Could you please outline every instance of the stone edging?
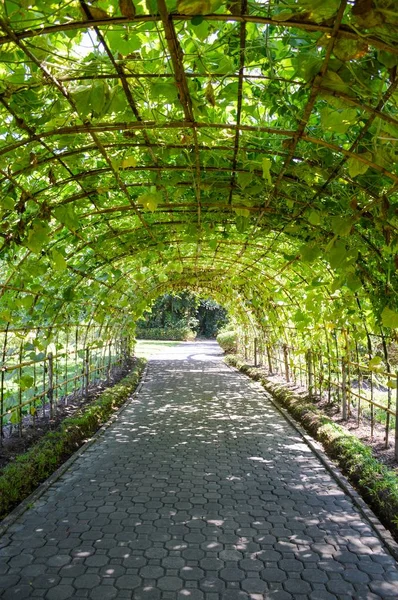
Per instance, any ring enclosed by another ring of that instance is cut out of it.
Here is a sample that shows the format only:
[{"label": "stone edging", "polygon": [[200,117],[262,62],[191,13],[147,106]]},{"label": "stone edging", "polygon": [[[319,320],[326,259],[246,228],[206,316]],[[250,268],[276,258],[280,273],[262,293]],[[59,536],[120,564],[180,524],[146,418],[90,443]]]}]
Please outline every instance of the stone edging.
[{"label": "stone edging", "polygon": [[230,369],[234,371],[240,376],[244,378],[248,378],[259,390],[276,408],[299,434],[342,489],[351,499],[353,503],[368,522],[389,553],[398,561],[398,544],[394,539],[390,533],[382,524],[364,500],[348,481],[339,468],[326,454],[321,444],[309,435],[304,429],[278,402],[271,393],[264,389],[260,382],[255,381],[248,376],[242,373],[234,366],[225,363]]},{"label": "stone edging", "polygon": [[137,395],[140,391],[146,378],[148,367],[148,362],[141,375],[138,385],[134,391],[116,412],[113,413],[106,423],[105,423],[94,433],[90,439],[86,442],[74,453],[51,475],[42,483],[38,487],[35,491],[26,498],[0,522],[0,537],[4,535],[7,531],[26,510],[46,492],[71,466],[89,447],[95,443],[126,409],[130,403]]}]

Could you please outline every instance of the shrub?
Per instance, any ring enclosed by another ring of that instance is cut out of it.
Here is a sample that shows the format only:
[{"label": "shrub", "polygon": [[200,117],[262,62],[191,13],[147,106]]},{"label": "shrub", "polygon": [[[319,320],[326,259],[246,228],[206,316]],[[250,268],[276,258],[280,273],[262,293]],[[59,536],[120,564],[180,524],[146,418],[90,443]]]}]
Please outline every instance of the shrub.
[{"label": "shrub", "polygon": [[146,359],[140,358],[135,361],[132,372],[119,383],[103,392],[97,400],[63,421],[58,431],[46,433],[41,440],[28,451],[16,458],[14,462],[6,465],[0,478],[0,518],[6,516],[10,510],[35,490],[38,485],[48,477],[92,435],[106,422],[114,411],[123,404],[136,387],[146,363]]},{"label": "shrub", "polygon": [[218,343],[225,352],[236,352],[237,348],[237,333],[232,330],[226,330],[219,333],[216,338]]}]

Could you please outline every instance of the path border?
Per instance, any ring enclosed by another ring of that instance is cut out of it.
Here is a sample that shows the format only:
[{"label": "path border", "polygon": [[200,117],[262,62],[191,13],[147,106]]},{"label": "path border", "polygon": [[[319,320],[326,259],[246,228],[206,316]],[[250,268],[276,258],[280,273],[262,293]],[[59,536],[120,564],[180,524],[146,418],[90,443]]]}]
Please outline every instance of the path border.
[{"label": "path border", "polygon": [[227,367],[238,374],[242,378],[248,379],[274,406],[282,415],[294,429],[298,432],[305,442],[342,489],[350,498],[355,506],[370,525],[377,536],[394,559],[398,562],[398,544],[394,539],[389,531],[385,528],[372,510],[351,484],[336,464],[327,455],[321,444],[308,434],[300,424],[290,415],[286,409],[281,406],[271,393],[264,389],[260,382],[253,380],[247,375],[241,372],[235,367],[224,361]]},{"label": "path border", "polygon": [[119,417],[127,408],[130,403],[139,393],[146,379],[149,361],[148,361],[143,370],[138,384],[135,390],[127,399],[93,435],[56,470],[27,497],[0,522],[0,537],[4,536],[13,524],[56,482],[60,479],[63,475],[87,449],[93,445]]}]

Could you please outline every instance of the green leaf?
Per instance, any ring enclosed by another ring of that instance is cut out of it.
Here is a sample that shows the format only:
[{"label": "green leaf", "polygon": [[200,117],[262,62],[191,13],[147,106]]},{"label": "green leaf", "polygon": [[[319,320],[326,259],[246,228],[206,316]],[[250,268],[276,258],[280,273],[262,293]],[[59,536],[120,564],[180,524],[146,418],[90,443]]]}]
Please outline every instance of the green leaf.
[{"label": "green leaf", "polygon": [[304,56],[297,58],[292,59],[292,64],[295,70],[296,76],[302,78],[306,82],[312,80],[319,72],[322,65],[322,59],[317,56]]},{"label": "green leaf", "polygon": [[95,80],[89,85],[78,86],[74,91],[73,96],[78,112],[84,119],[90,115],[94,117],[98,118],[104,115],[111,100],[111,89],[105,80]]},{"label": "green leaf", "polygon": [[136,167],[137,163],[137,159],[133,156],[130,156],[130,157],[123,159],[121,163],[121,167],[124,169],[130,167]]},{"label": "green leaf", "polygon": [[239,172],[237,175],[237,179],[239,186],[243,189],[245,189],[252,182],[253,178],[253,174],[248,172]]},{"label": "green leaf", "polygon": [[314,210],[311,210],[308,216],[308,219],[309,223],[315,226],[319,225],[321,222],[321,216],[319,212]]},{"label": "green leaf", "polygon": [[122,161],[118,159],[111,159],[111,163],[112,167],[116,173],[119,172],[120,169],[122,164]]},{"label": "green leaf", "polygon": [[[363,162],[351,156],[347,161],[347,165],[349,174],[352,178],[358,175],[365,174],[370,166]],[[372,155],[370,152],[366,152],[359,155],[358,156],[365,158],[370,161],[372,160]]]},{"label": "green leaf", "polygon": [[336,73],[334,71],[328,70],[325,74],[322,81],[322,86],[332,90],[346,93],[352,95],[353,93],[349,85]]},{"label": "green leaf", "polygon": [[52,211],[56,219],[64,225],[73,231],[78,229],[79,224],[78,217],[75,215],[73,206],[72,204],[68,204],[57,207]]},{"label": "green leaf", "polygon": [[9,197],[6,196],[0,200],[0,205],[2,209],[7,210],[13,210],[14,208],[15,202],[13,198]]},{"label": "green leaf", "polygon": [[377,55],[378,61],[383,65],[388,68],[391,69],[398,65],[398,56],[392,54],[388,52],[381,50],[377,52]]},{"label": "green leaf", "polygon": [[178,12],[182,14],[193,15],[200,15],[213,13],[216,10],[222,5],[224,0],[177,0],[177,8]]},{"label": "green leaf", "polygon": [[360,40],[342,38],[338,38],[335,43],[333,47],[333,53],[337,58],[343,62],[361,58],[367,53],[368,49],[368,45],[364,42]]},{"label": "green leaf", "polygon": [[347,282],[346,282],[349,289],[354,292],[358,291],[362,286],[362,282],[361,281],[354,273],[350,273],[347,278]]},{"label": "green leaf", "polygon": [[143,205],[144,209],[148,210],[152,212],[156,211],[158,205],[162,198],[160,193],[156,191],[156,187],[152,186],[149,193],[145,193],[141,195],[136,200]]},{"label": "green leaf", "polygon": [[234,210],[237,216],[248,217],[250,217],[250,210],[246,208],[242,208],[234,207]]},{"label": "green leaf", "polygon": [[286,21],[290,19],[290,18],[294,16],[294,12],[290,10],[283,10],[282,12],[275,14],[272,15],[273,20],[278,21]]},{"label": "green leaf", "polygon": [[352,218],[341,216],[336,216],[331,219],[332,223],[332,229],[334,233],[338,236],[343,237],[350,235],[354,222]]},{"label": "green leaf", "polygon": [[318,23],[332,18],[336,13],[340,4],[339,0],[328,0],[326,3],[325,0],[300,0],[299,4],[301,8],[310,11],[310,20],[314,21]]},{"label": "green leaf", "polygon": [[191,24],[196,27],[197,26],[201,25],[204,21],[204,20],[203,16],[199,15],[195,16],[191,19]]},{"label": "green leaf", "polygon": [[27,241],[26,239],[25,244],[33,253],[39,254],[43,248],[50,240],[48,233],[49,233],[49,228],[48,224],[40,221],[35,221],[32,228],[29,231]]},{"label": "green leaf", "polygon": [[19,384],[23,392],[33,386],[34,380],[34,379],[31,375],[25,374],[19,379]]},{"label": "green leaf", "polygon": [[15,425],[19,424],[20,422],[20,418],[19,411],[15,409],[14,409],[11,415],[10,422]]},{"label": "green leaf", "polygon": [[216,249],[218,245],[218,240],[216,239],[211,239],[208,241],[208,245],[212,250],[216,250]]},{"label": "green leaf", "polygon": [[383,371],[383,369],[382,358],[378,356],[374,356],[368,363],[368,367],[371,371],[375,372],[379,372]]},{"label": "green leaf", "polygon": [[52,261],[53,269],[56,271],[63,271],[67,269],[67,263],[63,255],[58,251],[54,249],[52,251]]},{"label": "green leaf", "polygon": [[250,225],[250,221],[248,217],[244,216],[237,216],[236,219],[236,228],[238,232],[238,233],[242,234],[243,233],[248,229]]},{"label": "green leaf", "polygon": [[299,252],[301,256],[302,261],[310,263],[314,261],[321,254],[321,250],[318,244],[311,242],[304,245],[300,247]]},{"label": "green leaf", "polygon": [[[191,23],[194,27],[193,32],[199,40],[204,41],[209,35],[210,30],[209,28],[209,24],[199,16],[192,18]],[[193,23],[194,19],[202,19],[202,22],[200,24],[194,23],[196,24]]]},{"label": "green leaf", "polygon": [[344,243],[340,241],[336,241],[333,246],[328,253],[328,259],[331,267],[335,269],[340,266],[346,258],[347,254],[347,250]]},{"label": "green leaf", "polygon": [[72,301],[73,300],[75,295],[74,286],[70,286],[64,290],[62,294],[64,300],[68,302]]},{"label": "green leaf", "polygon": [[178,97],[177,92],[177,88],[173,83],[161,82],[157,82],[151,85],[151,95],[153,99],[159,100],[161,96],[165,97],[171,104],[176,101]]},{"label": "green leaf", "polygon": [[10,310],[5,308],[0,311],[0,320],[4,321],[5,322],[11,322],[12,318],[11,312]]},{"label": "green leaf", "polygon": [[22,307],[29,309],[33,305],[34,301],[34,297],[32,295],[28,295],[20,299],[20,302]]},{"label": "green leaf", "polygon": [[320,110],[321,123],[322,127],[328,131],[341,134],[346,133],[351,124],[355,123],[357,119],[357,113],[356,109],[347,109],[339,111],[335,110],[331,108],[326,107]]},{"label": "green leaf", "polygon": [[263,157],[262,162],[263,178],[266,180],[269,185],[272,185],[272,180],[270,172],[270,170],[272,163],[271,159],[267,158],[268,157]]},{"label": "green leaf", "polygon": [[381,314],[381,317],[383,326],[389,328],[394,329],[398,328],[398,312],[386,306],[383,310]]}]

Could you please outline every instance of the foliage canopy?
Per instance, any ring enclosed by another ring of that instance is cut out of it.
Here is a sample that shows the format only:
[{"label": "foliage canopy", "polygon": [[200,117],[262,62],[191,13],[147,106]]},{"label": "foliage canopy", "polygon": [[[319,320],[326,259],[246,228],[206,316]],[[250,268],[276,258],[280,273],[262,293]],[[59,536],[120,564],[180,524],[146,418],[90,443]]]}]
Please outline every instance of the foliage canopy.
[{"label": "foliage canopy", "polygon": [[0,22],[0,212],[1,293],[0,318],[3,329],[94,320],[125,327],[142,314],[149,301],[167,291],[195,288],[264,326],[268,320],[287,320],[299,327],[328,322],[342,326],[365,318],[371,327],[397,328],[397,247],[398,119],[397,115],[398,13],[395,0],[228,0],[100,0],[96,1],[4,0]]}]

